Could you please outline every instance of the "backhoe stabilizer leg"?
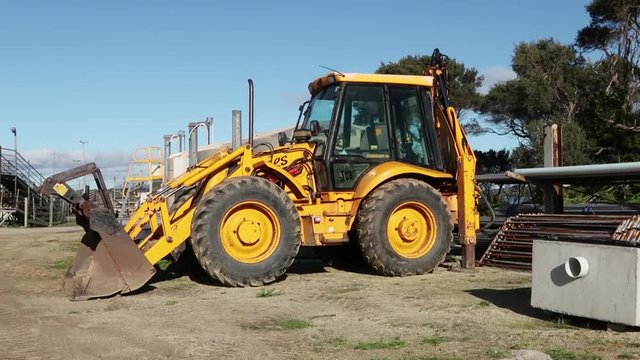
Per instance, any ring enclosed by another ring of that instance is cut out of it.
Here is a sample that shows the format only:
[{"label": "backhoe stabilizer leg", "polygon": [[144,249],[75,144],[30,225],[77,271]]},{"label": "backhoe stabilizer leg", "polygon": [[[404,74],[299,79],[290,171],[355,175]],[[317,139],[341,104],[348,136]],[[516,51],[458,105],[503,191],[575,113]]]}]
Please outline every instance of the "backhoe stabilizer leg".
[{"label": "backhoe stabilizer leg", "polygon": [[72,300],[85,300],[114,295],[119,293],[124,294],[137,290],[146,284],[155,275],[155,269],[124,230],[110,210],[101,208],[95,208],[91,211],[90,220],[90,227],[83,237],[73,264],[65,276],[64,283],[64,290]]},{"label": "backhoe stabilizer leg", "polygon": [[474,269],[475,267],[475,251],[476,245],[475,243],[473,244],[463,244],[462,247],[462,256],[461,267],[465,269]]}]

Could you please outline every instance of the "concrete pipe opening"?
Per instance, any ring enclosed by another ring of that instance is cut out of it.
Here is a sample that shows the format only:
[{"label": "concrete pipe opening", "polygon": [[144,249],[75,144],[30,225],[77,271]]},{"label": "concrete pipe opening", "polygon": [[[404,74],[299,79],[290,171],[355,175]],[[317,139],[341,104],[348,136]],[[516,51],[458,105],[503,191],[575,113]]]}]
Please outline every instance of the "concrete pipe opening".
[{"label": "concrete pipe opening", "polygon": [[565,262],[564,267],[566,272],[568,276],[575,279],[580,278],[586,276],[589,270],[589,264],[587,260],[583,257],[571,257]]}]

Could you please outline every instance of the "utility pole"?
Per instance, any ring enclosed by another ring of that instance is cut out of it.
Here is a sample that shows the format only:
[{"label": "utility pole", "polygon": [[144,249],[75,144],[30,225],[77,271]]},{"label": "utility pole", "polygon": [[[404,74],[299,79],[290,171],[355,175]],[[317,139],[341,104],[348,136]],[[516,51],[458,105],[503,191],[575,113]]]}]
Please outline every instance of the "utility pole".
[{"label": "utility pole", "polygon": [[[51,194],[49,197],[49,227],[53,227],[54,213],[53,215],[54,209],[54,201],[55,197]],[[53,165],[52,174],[56,174],[56,152],[54,148],[53,150]]]},{"label": "utility pole", "polygon": [[18,166],[18,160],[17,139],[17,131],[16,127],[11,127],[11,129],[10,129],[14,136],[14,195],[16,198],[16,211],[18,207],[18,195],[17,188]]},{"label": "utility pole", "polygon": [[[79,178],[76,178],[76,189],[79,189],[80,185],[79,180]],[[71,160],[75,163],[78,163],[82,160],[76,159]]]},{"label": "utility pole", "polygon": [[[85,153],[85,145],[90,141],[86,140],[80,140],[80,142],[82,145],[82,164],[84,165],[86,164]],[[83,187],[82,192],[84,193],[86,186],[86,176],[83,176]]]}]

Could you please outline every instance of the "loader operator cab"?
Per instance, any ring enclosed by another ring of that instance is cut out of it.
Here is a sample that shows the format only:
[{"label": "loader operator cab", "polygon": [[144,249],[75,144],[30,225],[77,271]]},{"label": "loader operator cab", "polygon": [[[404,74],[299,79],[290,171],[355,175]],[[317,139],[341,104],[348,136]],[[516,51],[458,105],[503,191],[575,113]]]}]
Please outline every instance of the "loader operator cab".
[{"label": "loader operator cab", "polygon": [[299,130],[311,134],[304,140],[316,143],[314,159],[317,171],[317,180],[320,191],[348,191],[353,189],[364,174],[371,168],[383,162],[396,161],[442,171],[442,160],[437,144],[432,103],[427,76],[419,76],[344,74],[332,73],[312,82],[309,87],[312,97],[304,115],[304,120]]}]

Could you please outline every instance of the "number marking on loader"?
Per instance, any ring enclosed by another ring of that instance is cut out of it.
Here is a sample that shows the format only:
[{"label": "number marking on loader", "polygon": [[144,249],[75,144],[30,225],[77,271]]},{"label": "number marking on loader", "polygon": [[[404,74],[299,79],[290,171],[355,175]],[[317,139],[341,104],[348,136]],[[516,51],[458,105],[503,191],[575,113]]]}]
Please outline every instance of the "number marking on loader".
[{"label": "number marking on loader", "polygon": [[274,159],[273,162],[275,165],[279,165],[283,167],[288,164],[288,162],[287,155],[284,155],[284,156],[277,158]]}]

